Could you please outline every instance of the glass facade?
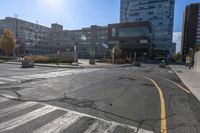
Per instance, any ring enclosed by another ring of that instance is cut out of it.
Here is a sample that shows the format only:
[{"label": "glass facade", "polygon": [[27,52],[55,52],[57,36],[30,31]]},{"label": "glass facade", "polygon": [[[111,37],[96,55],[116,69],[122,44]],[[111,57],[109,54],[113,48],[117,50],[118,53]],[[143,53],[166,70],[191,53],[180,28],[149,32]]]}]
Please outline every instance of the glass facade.
[{"label": "glass facade", "polygon": [[116,30],[115,28],[112,28],[112,37],[117,37]]},{"label": "glass facade", "polygon": [[148,21],[152,24],[153,40],[153,44],[155,45],[155,49],[165,49],[169,51],[172,45],[173,22],[174,16],[174,8],[175,0],[121,0],[121,4],[120,19],[121,23],[127,22],[131,22]]},{"label": "glass facade", "polygon": [[119,37],[134,37],[145,36],[149,36],[149,34],[146,34],[150,31],[146,28],[123,28],[119,29]]}]

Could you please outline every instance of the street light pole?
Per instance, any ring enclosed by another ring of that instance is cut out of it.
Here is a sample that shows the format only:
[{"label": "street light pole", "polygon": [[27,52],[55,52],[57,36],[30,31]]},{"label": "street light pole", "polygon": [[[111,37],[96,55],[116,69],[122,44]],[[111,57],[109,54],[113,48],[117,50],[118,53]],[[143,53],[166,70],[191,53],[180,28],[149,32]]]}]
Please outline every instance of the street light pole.
[{"label": "street light pole", "polygon": [[57,50],[57,67],[59,64],[59,58],[60,52],[61,51]]},{"label": "street light pole", "polygon": [[77,46],[75,42],[74,47],[74,62],[71,64],[74,66],[78,66],[77,51]]},{"label": "street light pole", "polygon": [[77,54],[76,45],[74,45],[74,63],[78,62],[77,61]]},{"label": "street light pole", "polygon": [[137,58],[137,54],[138,53],[134,52],[134,62],[136,62]]}]

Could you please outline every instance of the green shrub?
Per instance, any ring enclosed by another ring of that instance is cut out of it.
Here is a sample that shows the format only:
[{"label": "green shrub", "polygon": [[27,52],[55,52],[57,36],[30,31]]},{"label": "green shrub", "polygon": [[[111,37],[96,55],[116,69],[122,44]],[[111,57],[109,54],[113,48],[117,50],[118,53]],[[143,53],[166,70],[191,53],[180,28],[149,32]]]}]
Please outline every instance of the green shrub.
[{"label": "green shrub", "polygon": [[5,56],[0,56],[0,60],[11,60],[13,58]]},{"label": "green shrub", "polygon": [[125,59],[116,59],[115,62],[115,64],[126,64],[127,62],[127,60]]},{"label": "green shrub", "polygon": [[120,45],[115,45],[114,49],[113,47],[115,59],[119,59],[122,55],[122,51],[119,46]]}]

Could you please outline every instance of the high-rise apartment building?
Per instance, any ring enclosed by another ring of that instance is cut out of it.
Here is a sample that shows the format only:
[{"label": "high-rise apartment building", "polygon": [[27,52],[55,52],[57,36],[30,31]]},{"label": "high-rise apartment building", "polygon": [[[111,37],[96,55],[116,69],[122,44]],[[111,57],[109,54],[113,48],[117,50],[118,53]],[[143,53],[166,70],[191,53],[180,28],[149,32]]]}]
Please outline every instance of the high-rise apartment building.
[{"label": "high-rise apartment building", "polygon": [[[7,17],[4,19],[0,19],[0,36],[2,35],[4,30],[6,29],[10,29],[13,33],[15,37],[17,40],[17,44],[22,44],[25,46],[25,50],[24,55],[31,54],[46,54],[55,53],[58,51],[73,51],[74,47],[74,45],[77,45],[77,47],[79,58],[89,58],[89,54],[91,43],[91,38],[92,34],[91,31],[91,27],[79,29],[80,30],[63,30],[63,26],[59,24],[55,23],[56,24],[52,24],[50,28],[45,26],[40,25],[36,23],[33,23],[16,18],[11,17]],[[95,47],[96,57],[103,57],[105,49],[102,45],[103,44],[107,42],[107,26],[97,26],[97,31],[96,42]]]},{"label": "high-rise apartment building", "polygon": [[174,49],[172,41],[173,28],[174,14],[174,10],[175,0],[121,0],[120,20],[121,23],[128,22],[133,22],[148,21],[151,23],[152,27],[153,41],[152,39],[153,50],[166,50],[170,52],[171,53],[176,52],[171,49]]},{"label": "high-rise apartment building", "polygon": [[186,56],[190,53],[188,52],[196,46],[194,45],[200,45],[200,3],[197,3],[193,4],[186,6],[186,8],[184,12],[183,18],[183,22],[182,39],[182,45],[181,49],[183,57],[183,61],[185,61]]},{"label": "high-rise apartment building", "polygon": [[25,52],[28,54],[38,54],[47,53],[50,51],[46,48],[49,46],[49,42],[50,28],[33,23],[29,22],[19,19],[11,17],[6,17],[5,19],[1,19],[0,22],[0,28],[1,30],[10,29],[13,33],[16,39],[17,39],[17,43],[19,42],[25,44],[26,44]]}]

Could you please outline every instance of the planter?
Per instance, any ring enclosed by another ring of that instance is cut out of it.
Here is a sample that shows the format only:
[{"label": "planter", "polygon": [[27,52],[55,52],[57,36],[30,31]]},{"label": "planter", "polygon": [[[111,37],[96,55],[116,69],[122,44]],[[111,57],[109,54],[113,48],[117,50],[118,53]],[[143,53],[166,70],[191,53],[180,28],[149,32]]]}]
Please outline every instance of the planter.
[{"label": "planter", "polygon": [[89,59],[89,64],[91,65],[95,65],[95,60],[93,59]]},{"label": "planter", "polygon": [[134,66],[141,67],[141,62],[137,61],[135,63],[134,61]]},{"label": "planter", "polygon": [[34,68],[34,61],[22,61],[22,68]]},{"label": "planter", "polygon": [[74,62],[73,61],[72,66],[79,66],[79,63],[78,62]]},{"label": "planter", "polygon": [[159,63],[159,68],[166,68],[166,63]]}]

